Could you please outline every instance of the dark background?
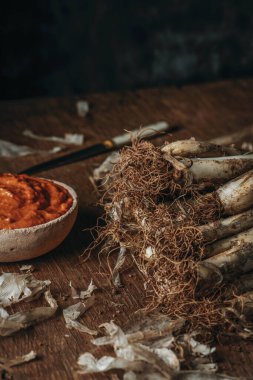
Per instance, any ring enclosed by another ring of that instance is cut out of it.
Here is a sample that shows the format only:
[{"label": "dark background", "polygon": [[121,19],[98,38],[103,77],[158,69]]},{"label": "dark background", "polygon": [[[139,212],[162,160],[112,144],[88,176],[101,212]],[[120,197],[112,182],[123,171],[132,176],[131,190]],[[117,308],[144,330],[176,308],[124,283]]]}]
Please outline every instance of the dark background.
[{"label": "dark background", "polygon": [[10,99],[39,96],[58,96],[99,91],[120,90],[173,84],[177,85],[222,79],[253,76],[253,1],[227,0],[173,0],[139,1],[127,0],[123,1],[109,0],[45,0],[21,1],[6,1],[5,6],[1,5],[0,17],[1,25],[1,50],[0,79],[1,99]]}]

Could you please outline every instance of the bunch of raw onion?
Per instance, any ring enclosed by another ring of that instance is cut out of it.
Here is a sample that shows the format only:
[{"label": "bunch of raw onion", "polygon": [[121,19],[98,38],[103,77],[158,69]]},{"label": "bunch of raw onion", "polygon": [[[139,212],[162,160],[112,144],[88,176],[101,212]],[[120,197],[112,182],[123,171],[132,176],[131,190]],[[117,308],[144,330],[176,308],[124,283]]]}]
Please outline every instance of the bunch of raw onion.
[{"label": "bunch of raw onion", "polygon": [[233,146],[218,145],[212,142],[201,142],[194,139],[166,143],[161,147],[157,147],[146,141],[134,141],[131,147],[124,147],[119,154],[114,155],[113,162],[110,162],[110,169],[103,181],[103,195],[101,201],[104,211],[105,226],[100,228],[98,240],[102,244],[102,253],[118,251],[121,258],[125,255],[131,256],[135,264],[145,277],[145,287],[147,295],[147,310],[158,308],[173,318],[185,318],[187,329],[201,329],[211,331],[219,328],[236,331],[242,334],[250,334],[250,318],[253,313],[253,231],[253,154],[243,152]]}]

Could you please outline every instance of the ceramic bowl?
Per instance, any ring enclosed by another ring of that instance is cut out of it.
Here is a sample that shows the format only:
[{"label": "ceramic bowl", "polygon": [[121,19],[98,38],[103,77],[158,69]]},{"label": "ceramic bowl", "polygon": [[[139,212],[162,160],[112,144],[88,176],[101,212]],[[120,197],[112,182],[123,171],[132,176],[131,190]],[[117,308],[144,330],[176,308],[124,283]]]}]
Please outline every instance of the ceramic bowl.
[{"label": "ceramic bowl", "polygon": [[73,203],[70,209],[66,213],[55,219],[48,222],[30,227],[6,230],[0,230],[0,262],[14,262],[24,260],[32,259],[42,255],[54,249],[64,240],[71,230],[76,219],[78,207],[77,204],[77,197],[76,193],[72,188],[65,184],[57,181],[46,179],[63,187],[69,192],[73,199]]}]

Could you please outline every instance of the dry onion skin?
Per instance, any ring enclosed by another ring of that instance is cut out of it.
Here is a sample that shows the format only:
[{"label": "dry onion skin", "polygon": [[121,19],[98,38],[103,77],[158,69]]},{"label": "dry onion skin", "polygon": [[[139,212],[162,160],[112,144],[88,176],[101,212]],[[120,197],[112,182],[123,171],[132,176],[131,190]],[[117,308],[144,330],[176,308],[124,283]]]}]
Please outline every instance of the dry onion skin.
[{"label": "dry onion skin", "polygon": [[[101,200],[104,211],[105,226],[99,228],[96,244],[101,244],[101,255],[124,250],[126,254],[131,256],[139,270],[145,275],[145,285],[147,292],[147,311],[158,308],[174,319],[186,318],[185,330],[200,329],[211,333],[220,327],[228,329],[235,326],[234,319],[236,314],[227,313],[225,308],[228,293],[235,295],[237,290],[230,275],[230,267],[225,271],[220,270],[224,267],[221,260],[228,255],[219,252],[220,261],[215,263],[215,256],[207,258],[211,242],[231,236],[253,226],[253,155],[242,155],[233,148],[189,140],[185,146],[182,141],[178,143],[168,144],[161,148],[146,141],[134,141],[131,147],[124,147],[107,177],[107,185]],[[250,251],[247,242],[246,246],[240,247],[245,253]],[[237,261],[238,246],[232,249]],[[220,168],[217,176],[216,167]],[[233,306],[238,307],[238,303]]]}]

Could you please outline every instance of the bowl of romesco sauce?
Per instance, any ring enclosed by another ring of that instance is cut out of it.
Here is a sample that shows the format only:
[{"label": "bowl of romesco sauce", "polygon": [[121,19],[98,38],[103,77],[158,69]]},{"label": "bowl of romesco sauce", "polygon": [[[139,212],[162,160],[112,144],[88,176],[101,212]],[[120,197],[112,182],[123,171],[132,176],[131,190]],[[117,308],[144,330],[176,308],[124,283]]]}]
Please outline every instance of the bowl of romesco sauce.
[{"label": "bowl of romesco sauce", "polygon": [[63,241],[70,231],[75,221],[77,214],[77,196],[74,190],[66,184],[52,180],[31,177],[27,175],[18,175],[6,173],[0,175],[0,262],[10,262],[31,259],[44,254],[54,249]]}]

